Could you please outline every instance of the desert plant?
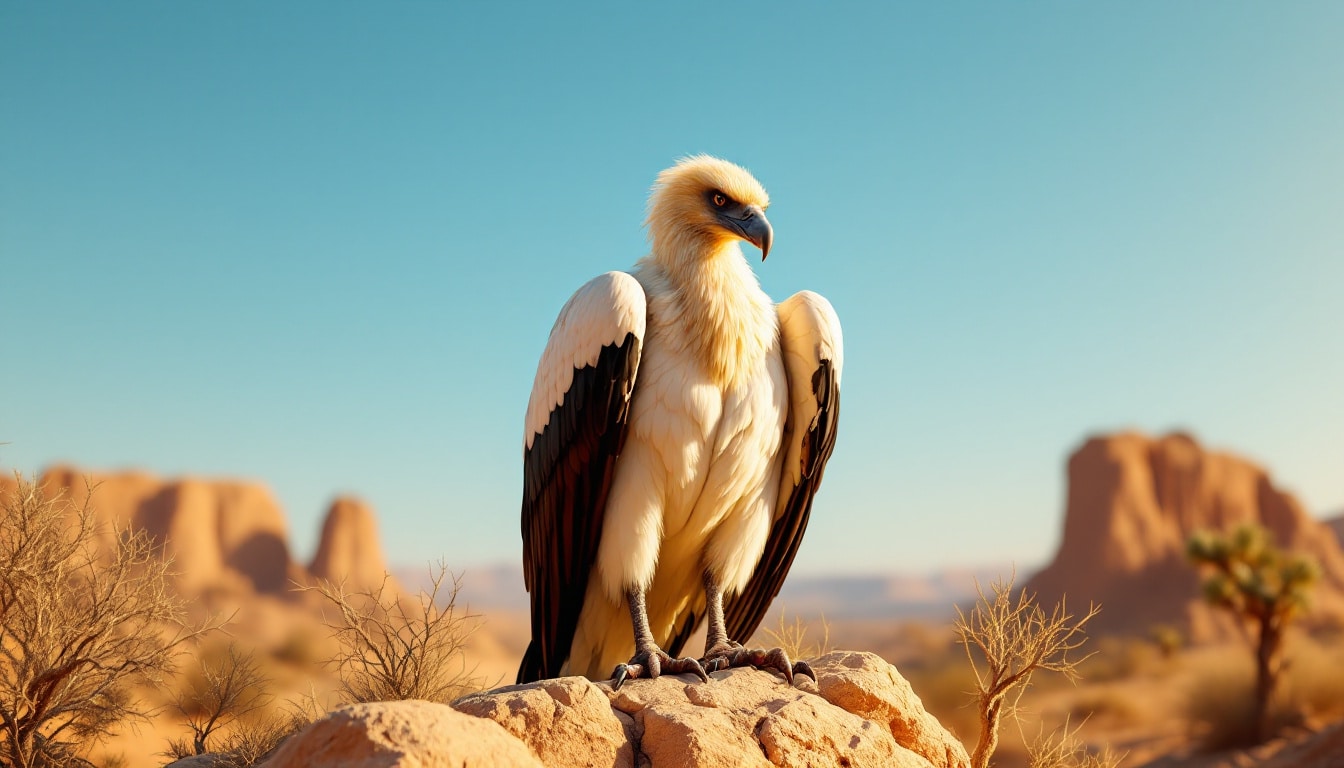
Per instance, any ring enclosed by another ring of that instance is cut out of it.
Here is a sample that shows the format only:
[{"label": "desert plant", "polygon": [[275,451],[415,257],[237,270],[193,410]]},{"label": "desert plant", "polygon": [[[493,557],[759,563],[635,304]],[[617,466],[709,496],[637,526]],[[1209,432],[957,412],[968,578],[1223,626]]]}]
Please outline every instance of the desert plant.
[{"label": "desert plant", "polygon": [[[976,583],[978,599],[968,615],[958,606],[955,627],[976,677],[976,700],[980,725],[979,737],[972,758],[973,768],[986,768],[998,744],[1000,728],[1004,714],[1011,711],[1037,671],[1056,671],[1072,681],[1078,678],[1077,664],[1085,659],[1069,659],[1069,653],[1077,650],[1086,640],[1082,628],[1101,610],[1095,605],[1079,619],[1068,612],[1063,600],[1047,615],[1035,600],[1035,596],[1024,591],[1013,597],[1013,578],[991,582],[992,598]],[[982,660],[977,659],[973,649],[978,649]]]},{"label": "desert plant", "polygon": [[327,617],[328,626],[334,631],[341,648],[334,661],[340,679],[339,696],[347,702],[419,699],[446,703],[479,687],[463,656],[463,645],[478,625],[476,616],[456,611],[456,602],[461,582],[454,576],[449,585],[447,567],[440,563],[431,573],[431,588],[408,598],[390,587],[388,574],[376,590],[348,592],[343,585],[324,581],[301,590],[317,592],[325,601],[324,608],[334,609],[334,617]]},{"label": "desert plant", "polygon": [[1185,642],[1184,636],[1179,628],[1168,624],[1156,624],[1150,628],[1148,636],[1158,648],[1162,658],[1168,660],[1174,658]]},{"label": "desert plant", "polygon": [[160,683],[181,644],[207,628],[186,626],[184,601],[169,587],[170,565],[145,532],[119,531],[105,538],[90,506],[93,488],[78,507],[63,496],[48,498],[35,485],[18,476],[17,488],[0,502],[0,760],[11,768],[70,763],[79,750],[101,739],[114,724],[127,719],[147,717],[146,705],[131,694],[129,686],[136,682]]},{"label": "desert plant", "polygon": [[1283,669],[1282,653],[1284,634],[1294,618],[1306,607],[1310,588],[1320,576],[1320,569],[1312,559],[1304,555],[1290,555],[1271,544],[1267,531],[1258,526],[1244,524],[1226,535],[1205,531],[1197,532],[1187,542],[1187,556],[1194,563],[1210,572],[1203,582],[1204,598],[1213,605],[1231,612],[1252,631],[1251,644],[1255,659],[1254,723],[1247,736],[1255,743],[1263,741],[1271,734],[1270,703]]},{"label": "desert plant", "polygon": [[1057,730],[1047,734],[1043,729],[1036,739],[1027,746],[1029,768],[1116,768],[1124,756],[1113,753],[1109,747],[1095,753],[1088,749],[1079,736],[1079,732],[1085,720],[1076,726],[1071,726],[1071,721],[1067,719]]},{"label": "desert plant", "polygon": [[828,653],[832,650],[830,642],[830,626],[823,614],[820,618],[820,638],[814,641],[809,639],[812,627],[804,622],[801,617],[795,615],[793,625],[787,625],[783,610],[781,610],[777,629],[764,628],[764,632],[770,640],[770,645],[782,648],[790,659],[813,659]]},{"label": "desert plant", "polygon": [[272,698],[265,690],[269,682],[262,673],[252,653],[243,653],[231,642],[221,657],[200,659],[200,680],[178,693],[173,705],[183,717],[191,733],[189,743],[186,738],[171,741],[167,755],[176,758],[230,750],[214,742],[219,731],[234,722],[266,706]]}]

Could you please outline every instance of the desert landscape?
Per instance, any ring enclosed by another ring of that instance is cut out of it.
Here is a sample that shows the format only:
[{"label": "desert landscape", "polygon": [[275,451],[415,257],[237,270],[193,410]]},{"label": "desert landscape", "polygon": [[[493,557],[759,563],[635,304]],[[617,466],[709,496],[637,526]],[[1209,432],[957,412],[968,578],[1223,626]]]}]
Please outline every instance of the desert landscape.
[{"label": "desert landscape", "polygon": [[[919,738],[857,742],[835,753],[860,765],[967,765],[981,726],[975,703],[976,675],[956,626],[957,611],[971,612],[978,594],[1011,579],[1046,608],[1063,600],[1073,618],[1097,604],[1067,675],[1039,669],[1013,704],[992,764],[1040,767],[1042,744],[1068,745],[1054,765],[1338,766],[1344,751],[1344,562],[1337,521],[1318,521],[1256,465],[1233,454],[1204,448],[1190,435],[1121,433],[1089,438],[1070,456],[1060,547],[1051,562],[1033,573],[1014,572],[1011,564],[925,575],[799,578],[786,584],[757,640],[811,658],[819,676],[792,687],[766,672],[737,670],[712,683],[716,712],[793,712],[798,706],[835,706],[834,715],[815,711],[756,727],[768,764],[795,765],[826,759],[826,744],[884,721],[840,692],[859,684],[864,697],[927,719]],[[314,588],[335,583],[348,595],[374,594],[404,608],[400,621],[413,625],[420,597],[432,591],[459,623],[452,659],[437,671],[450,685],[436,696],[459,712],[497,721],[526,745],[515,753],[548,764],[591,748],[595,756],[567,764],[680,765],[675,755],[695,754],[697,765],[731,765],[737,718],[696,724],[699,708],[677,709],[694,685],[670,676],[654,683],[629,682],[615,699],[609,685],[558,689],[549,683],[509,690],[527,639],[526,595],[516,565],[461,571],[389,567],[372,506],[354,498],[338,498],[327,512],[311,563],[294,561],[285,516],[262,484],[197,478],[164,479],[137,472],[93,472],[63,465],[43,472],[37,493],[93,510],[103,549],[114,546],[107,532],[127,528],[147,533],[170,561],[170,589],[184,600],[186,626],[209,628],[180,646],[157,686],[128,676],[124,694],[141,699],[149,718],[114,725],[78,753],[94,765],[139,768],[170,763],[172,741],[189,746],[193,706],[180,707],[231,655],[251,660],[254,686],[237,717],[212,730],[201,746],[224,753],[232,734],[285,725],[293,731],[341,703],[343,677],[339,606]],[[1227,531],[1247,522],[1263,526],[1278,547],[1307,556],[1320,567],[1306,606],[1285,635],[1283,672],[1272,699],[1273,730],[1261,744],[1248,735],[1253,676],[1251,634],[1236,616],[1200,596],[1200,571],[1188,560],[1186,542],[1200,530]],[[406,717],[403,728],[452,734],[467,726],[441,723],[444,712],[377,713],[376,717]],[[905,694],[856,683],[891,669]],[[8,472],[1,490],[12,510],[20,480]],[[511,725],[518,712],[545,711],[567,701],[540,724],[530,716]],[[599,739],[598,712],[624,712]],[[296,765],[304,750],[292,746],[273,765]],[[621,734],[621,723],[639,723],[635,740]],[[655,721],[680,724],[666,733],[652,729]],[[479,742],[468,727],[458,742]]]},{"label": "desert landscape", "polygon": [[1344,3],[624,3],[0,2],[0,689],[0,768],[739,768],[1344,768],[1344,98]]}]

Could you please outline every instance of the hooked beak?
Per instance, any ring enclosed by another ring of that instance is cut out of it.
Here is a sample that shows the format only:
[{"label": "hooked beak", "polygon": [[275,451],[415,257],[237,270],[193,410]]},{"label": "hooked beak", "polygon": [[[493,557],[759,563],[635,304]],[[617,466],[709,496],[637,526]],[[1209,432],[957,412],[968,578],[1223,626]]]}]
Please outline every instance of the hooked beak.
[{"label": "hooked beak", "polygon": [[724,216],[723,220],[744,239],[758,247],[762,253],[762,262],[768,256],[773,237],[773,230],[762,209],[755,205],[748,205],[740,209],[740,216]]}]

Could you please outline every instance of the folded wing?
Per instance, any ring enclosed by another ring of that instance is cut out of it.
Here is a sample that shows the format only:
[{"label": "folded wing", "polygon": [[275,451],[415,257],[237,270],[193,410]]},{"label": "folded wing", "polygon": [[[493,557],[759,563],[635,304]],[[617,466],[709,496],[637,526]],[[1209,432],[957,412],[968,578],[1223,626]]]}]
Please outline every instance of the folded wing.
[{"label": "folded wing", "polygon": [[558,676],[569,654],[588,581],[597,554],[613,471],[625,439],[646,324],[646,299],[641,285],[629,274],[612,272],[593,279],[578,290],[561,311],[538,367],[526,415],[522,515],[524,579],[530,593],[532,637],[516,678],[519,683]]},{"label": "folded wing", "polygon": [[789,408],[782,447],[784,453],[779,502],[763,556],[743,592],[728,599],[725,608],[726,627],[730,639],[745,644],[758,627],[788,573],[808,523],[813,501],[835,443],[843,359],[843,344],[839,320],[829,302],[811,291],[802,291],[778,305],[781,343],[789,392]]}]

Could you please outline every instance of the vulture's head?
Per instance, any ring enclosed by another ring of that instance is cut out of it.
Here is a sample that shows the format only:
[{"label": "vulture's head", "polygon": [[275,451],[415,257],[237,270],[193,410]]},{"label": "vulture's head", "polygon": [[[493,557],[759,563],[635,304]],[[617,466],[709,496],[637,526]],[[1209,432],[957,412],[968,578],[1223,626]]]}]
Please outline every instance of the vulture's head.
[{"label": "vulture's head", "polygon": [[682,159],[674,166],[660,173],[651,192],[646,222],[654,254],[664,256],[718,252],[721,245],[743,239],[761,249],[763,261],[768,254],[772,240],[772,227],[764,215],[770,201],[765,189],[745,168],[705,154]]}]

